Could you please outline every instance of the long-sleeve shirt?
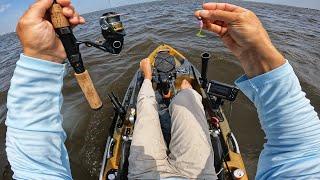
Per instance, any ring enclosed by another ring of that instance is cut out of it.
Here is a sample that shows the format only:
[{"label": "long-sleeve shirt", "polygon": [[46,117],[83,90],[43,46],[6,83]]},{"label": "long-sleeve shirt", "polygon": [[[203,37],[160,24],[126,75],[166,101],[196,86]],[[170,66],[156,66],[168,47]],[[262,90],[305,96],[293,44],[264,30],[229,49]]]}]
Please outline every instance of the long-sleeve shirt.
[{"label": "long-sleeve shirt", "polygon": [[[12,79],[7,102],[8,110],[6,122],[7,127],[7,134],[6,149],[9,161],[14,172],[14,179],[72,179],[68,156],[64,143],[66,135],[62,127],[62,117],[61,113],[62,97],[61,92],[66,66],[21,55]],[[316,112],[302,91],[300,84],[290,64],[287,61],[284,65],[265,74],[249,79],[244,76],[235,81],[242,91],[256,106],[262,128],[265,132],[267,141],[260,156],[256,179],[320,179],[320,122]]]},{"label": "long-sleeve shirt", "polygon": [[278,68],[256,77],[249,79],[245,76],[240,77],[236,82],[237,85],[241,90],[254,104],[257,109],[261,126],[266,135],[266,142],[260,156],[257,170],[256,179],[320,179],[320,122],[317,114],[302,90],[298,79],[289,63],[287,62]]},{"label": "long-sleeve shirt", "polygon": [[41,60],[25,56],[22,54],[18,62],[12,79],[10,88],[8,93],[7,104],[8,109],[6,123],[7,128],[6,141],[6,148],[7,156],[14,174],[13,179],[45,179],[49,180],[58,179],[72,179],[67,150],[64,144],[66,138],[66,134],[63,129],[62,124],[63,119],[61,113],[61,109],[63,98],[61,91],[62,89],[64,75],[66,71],[66,65]]}]

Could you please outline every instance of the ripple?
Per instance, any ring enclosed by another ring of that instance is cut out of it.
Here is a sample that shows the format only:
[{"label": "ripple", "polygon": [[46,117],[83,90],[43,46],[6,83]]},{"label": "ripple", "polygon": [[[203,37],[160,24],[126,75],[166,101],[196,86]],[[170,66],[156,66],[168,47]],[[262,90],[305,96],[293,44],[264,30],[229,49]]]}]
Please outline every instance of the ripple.
[{"label": "ripple", "polygon": [[[107,128],[110,124],[110,118],[112,114],[112,107],[106,96],[107,92],[114,91],[121,96],[125,91],[132,76],[138,67],[140,59],[145,57],[160,44],[167,43],[173,46],[180,51],[193,62],[196,66],[200,66],[200,52],[209,51],[213,56],[213,60],[210,65],[210,77],[223,79],[227,82],[233,82],[236,76],[240,75],[241,71],[239,63],[225,47],[218,37],[206,31],[207,38],[199,38],[195,35],[198,30],[197,20],[193,16],[193,10],[201,8],[202,0],[168,0],[122,7],[111,9],[118,12],[131,13],[121,18],[126,28],[126,33],[124,49],[120,55],[114,56],[92,48],[81,47],[85,65],[89,71],[100,95],[103,99],[105,105],[98,115],[91,112],[73,76],[72,69],[65,78],[63,92],[65,101],[63,107],[64,127],[68,135],[67,146],[69,152],[74,179],[96,179],[107,132]],[[320,11],[285,6],[239,1],[230,1],[236,4],[252,10],[259,16],[268,31],[273,42],[293,65],[306,90],[311,96],[311,101],[315,104],[319,104],[320,84],[320,52],[320,27],[319,23]],[[22,49],[15,33],[0,36],[0,122],[4,121],[6,112],[6,95],[15,66]],[[101,37],[98,20],[103,11],[99,11],[84,15],[87,20],[87,24],[73,30],[79,39],[95,40]],[[257,162],[260,149],[257,142],[252,142],[253,146],[245,145],[241,146],[244,156],[251,177],[254,177]],[[251,108],[245,115],[240,111],[234,117],[250,115],[252,122],[258,122],[255,109]],[[256,132],[260,128],[246,124],[246,128],[254,128],[249,136],[254,137]],[[250,102],[243,100],[240,108],[246,106],[252,106]],[[240,139],[246,137],[244,132],[236,134]],[[245,128],[239,125],[236,129]],[[259,138],[263,141],[263,135]]]}]

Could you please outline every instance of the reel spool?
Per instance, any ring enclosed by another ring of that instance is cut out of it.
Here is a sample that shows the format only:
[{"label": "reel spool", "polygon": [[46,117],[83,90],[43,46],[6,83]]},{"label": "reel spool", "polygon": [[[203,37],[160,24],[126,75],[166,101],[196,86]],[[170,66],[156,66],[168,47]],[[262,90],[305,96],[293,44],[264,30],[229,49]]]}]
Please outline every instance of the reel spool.
[{"label": "reel spool", "polygon": [[124,40],[124,36],[126,35],[123,24],[121,21],[120,16],[122,14],[118,14],[115,12],[107,12],[100,17],[100,25],[103,37],[104,37],[105,41],[103,44],[107,51],[113,54],[118,54],[121,52],[123,45]]}]

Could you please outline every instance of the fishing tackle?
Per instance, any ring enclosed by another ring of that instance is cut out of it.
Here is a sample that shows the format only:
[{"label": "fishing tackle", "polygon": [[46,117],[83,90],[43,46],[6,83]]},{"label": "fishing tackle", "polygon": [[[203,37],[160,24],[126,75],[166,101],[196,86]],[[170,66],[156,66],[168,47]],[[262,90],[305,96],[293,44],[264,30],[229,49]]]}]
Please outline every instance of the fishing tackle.
[{"label": "fishing tackle", "polygon": [[94,86],[89,73],[85,68],[83,62],[79,47],[82,43],[89,47],[94,47],[109,53],[115,54],[119,54],[122,50],[124,39],[125,34],[124,27],[120,19],[120,14],[113,12],[105,13],[100,19],[100,25],[102,32],[102,34],[105,40],[102,44],[95,43],[90,41],[78,41],[74,35],[71,27],[67,18],[63,15],[62,11],[62,7],[54,1],[52,6],[49,11],[50,12],[51,22],[66,51],[67,57],[69,61],[75,72],[75,76],[79,85],[87,100],[91,108],[95,110],[102,108],[102,102]]},{"label": "fishing tackle", "polygon": [[195,35],[201,38],[206,37],[203,33],[203,20],[202,22],[201,18],[199,18],[199,24],[200,28],[197,34]]},{"label": "fishing tackle", "polygon": [[97,42],[87,41],[78,41],[78,44],[84,44],[88,47],[94,47],[104,51],[107,52],[114,54],[119,54],[121,51],[123,47],[124,39],[125,34],[126,36],[125,30],[120,18],[121,15],[128,15],[126,14],[118,14],[115,12],[107,12],[100,17],[100,26],[102,35],[105,40],[101,42],[95,43]]},{"label": "fishing tackle", "polygon": [[[201,38],[205,37],[207,36],[203,34],[203,25],[204,25],[202,20],[200,16],[198,19],[198,23],[200,28],[197,34],[195,35]],[[205,3],[205,0],[203,0],[202,5],[206,4]]]}]

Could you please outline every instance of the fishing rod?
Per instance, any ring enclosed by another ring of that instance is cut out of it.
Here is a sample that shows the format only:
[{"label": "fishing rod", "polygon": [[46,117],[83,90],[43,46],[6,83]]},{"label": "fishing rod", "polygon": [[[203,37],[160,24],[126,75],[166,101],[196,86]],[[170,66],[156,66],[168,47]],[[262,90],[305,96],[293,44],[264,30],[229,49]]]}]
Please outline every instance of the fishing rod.
[{"label": "fishing rod", "polygon": [[[224,149],[224,153],[222,155],[222,160],[225,164],[227,171],[231,177],[233,176],[232,172],[230,168],[226,159],[229,153],[228,147],[224,140],[221,128],[220,129],[219,122],[224,120],[220,113],[219,115],[217,108],[218,109],[223,103],[222,99],[231,100],[229,101],[234,101],[236,97],[238,91],[233,91],[234,89],[238,90],[235,87],[215,81],[213,81],[217,83],[214,85],[212,85],[213,80],[208,83],[207,77],[208,63],[211,54],[207,53],[202,53],[201,56],[202,63],[201,70],[201,77],[198,77],[195,71],[193,66],[191,66],[192,76],[193,74],[194,79],[193,83],[193,87],[198,90],[202,97],[203,104],[206,108],[210,119],[215,127],[221,132],[218,136],[220,140],[222,148]],[[209,95],[214,95],[217,99],[212,103],[212,97]],[[231,96],[233,98],[227,98]],[[215,94],[212,93],[215,92]]]},{"label": "fishing rod", "polygon": [[80,87],[86,98],[91,108],[95,110],[102,108],[102,102],[100,97],[95,88],[89,73],[84,66],[79,46],[82,44],[86,45],[88,47],[94,47],[103,51],[108,52],[114,54],[119,54],[123,47],[124,38],[125,34],[124,27],[120,19],[120,14],[113,12],[104,13],[100,19],[100,25],[101,31],[105,41],[101,43],[96,43],[89,41],[78,41],[74,35],[71,27],[67,18],[63,15],[62,11],[62,7],[55,0],[52,6],[49,11],[50,11],[51,22],[65,49],[69,62],[73,68],[75,72],[74,74]]},{"label": "fishing rod", "polygon": [[[193,84],[195,88],[195,89],[199,90],[200,94],[201,94],[203,103],[206,108],[207,108],[209,117],[211,121],[214,118],[218,116],[217,111],[214,110],[213,107],[212,103],[207,93],[206,92],[204,87],[202,87],[202,83],[200,83],[198,76],[196,74],[193,66],[191,66],[191,68],[194,78]],[[226,158],[224,158],[228,155],[224,153],[222,158],[226,166],[227,170],[230,175],[232,175],[232,173],[228,165]],[[224,142],[222,135],[222,134],[219,135],[220,141],[224,150],[228,150],[227,146]],[[219,128],[220,132],[221,130],[219,126],[218,126],[215,128]],[[205,66],[204,68],[206,68]]]}]

